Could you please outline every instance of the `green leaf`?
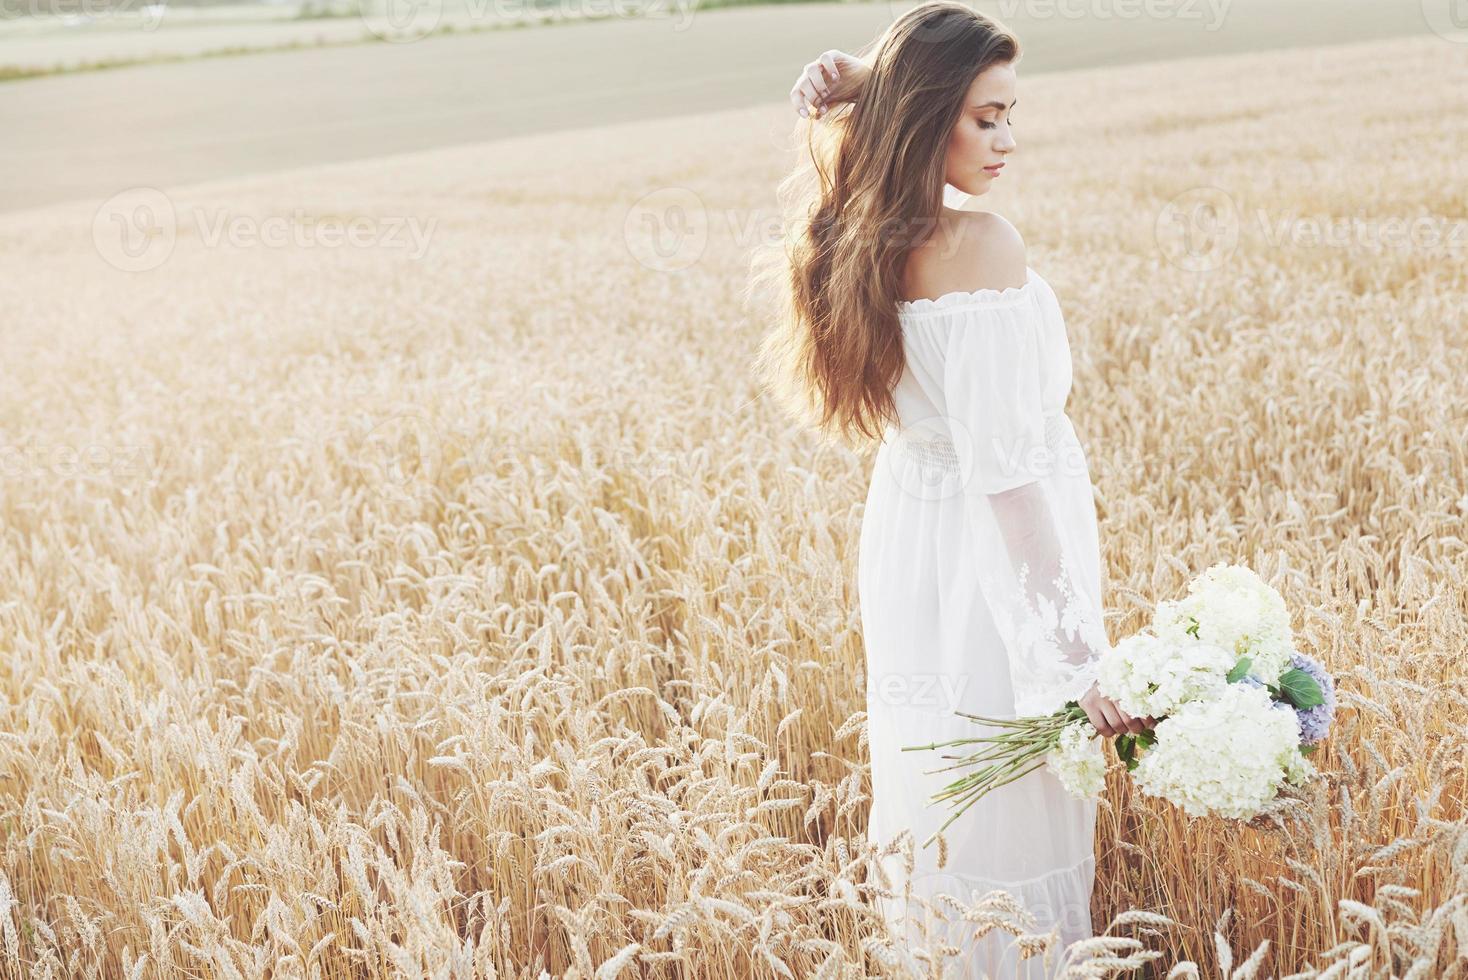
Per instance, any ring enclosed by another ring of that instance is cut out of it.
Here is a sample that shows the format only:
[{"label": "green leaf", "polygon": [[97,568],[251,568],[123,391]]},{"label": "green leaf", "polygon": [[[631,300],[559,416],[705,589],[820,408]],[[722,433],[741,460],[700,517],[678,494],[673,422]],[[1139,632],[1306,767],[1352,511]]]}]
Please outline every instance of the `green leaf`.
[{"label": "green leaf", "polygon": [[1136,736],[1139,742],[1145,747],[1150,747],[1155,744],[1157,740],[1155,733],[1151,730],[1145,730]]},{"label": "green leaf", "polygon": [[1251,658],[1245,656],[1240,658],[1228,674],[1226,679],[1228,683],[1235,683],[1241,680],[1248,672],[1252,664]]},{"label": "green leaf", "polygon": [[1291,668],[1281,675],[1280,686],[1285,699],[1298,708],[1310,708],[1323,703],[1323,695],[1317,682],[1309,673],[1298,668]]},{"label": "green leaf", "polygon": [[1129,772],[1135,770],[1139,764],[1139,760],[1133,758],[1126,760],[1126,767]]},{"label": "green leaf", "polygon": [[1190,616],[1190,625],[1186,628],[1185,632],[1197,639],[1199,638],[1199,631],[1200,625],[1196,618]]},{"label": "green leaf", "polygon": [[1116,750],[1120,759],[1125,762],[1131,763],[1135,756],[1135,736],[1128,734],[1116,736],[1115,741]]},{"label": "green leaf", "polygon": [[1299,750],[1302,756],[1308,756],[1315,752],[1318,746],[1315,744],[1301,746]]}]

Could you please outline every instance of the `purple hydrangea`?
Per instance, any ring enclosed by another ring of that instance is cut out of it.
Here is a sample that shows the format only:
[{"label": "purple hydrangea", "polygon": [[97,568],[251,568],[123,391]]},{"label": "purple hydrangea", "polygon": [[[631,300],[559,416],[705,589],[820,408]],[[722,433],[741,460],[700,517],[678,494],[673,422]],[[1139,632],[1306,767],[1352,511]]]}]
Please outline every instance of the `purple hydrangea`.
[{"label": "purple hydrangea", "polygon": [[1305,709],[1295,709],[1301,744],[1312,744],[1324,739],[1330,728],[1336,707],[1333,679],[1324,666],[1316,659],[1298,651],[1293,651],[1290,660],[1290,667],[1300,669],[1312,677],[1320,688],[1323,700],[1321,704]]},{"label": "purple hydrangea", "polygon": [[[1237,683],[1252,687],[1267,688],[1266,684],[1258,677],[1251,673],[1246,673]],[[1273,699],[1271,707],[1287,710],[1296,715],[1297,732],[1299,727],[1298,715],[1293,706],[1287,702],[1277,699]]]}]

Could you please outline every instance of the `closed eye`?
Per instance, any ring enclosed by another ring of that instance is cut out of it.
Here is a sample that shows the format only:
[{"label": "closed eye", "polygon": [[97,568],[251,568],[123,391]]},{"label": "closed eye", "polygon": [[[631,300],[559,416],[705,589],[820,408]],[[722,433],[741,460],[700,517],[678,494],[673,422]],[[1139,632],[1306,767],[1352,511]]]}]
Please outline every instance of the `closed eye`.
[{"label": "closed eye", "polygon": [[[995,128],[996,123],[982,120],[979,121],[980,128],[985,129],[990,129]],[[1013,126],[1012,118],[1010,118],[1005,120],[1008,125]]]}]

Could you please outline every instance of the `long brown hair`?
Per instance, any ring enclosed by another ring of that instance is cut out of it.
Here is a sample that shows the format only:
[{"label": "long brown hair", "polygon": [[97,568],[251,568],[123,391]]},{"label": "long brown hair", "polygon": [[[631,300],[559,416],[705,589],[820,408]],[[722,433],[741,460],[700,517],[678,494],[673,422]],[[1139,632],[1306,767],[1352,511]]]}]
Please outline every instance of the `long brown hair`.
[{"label": "long brown hair", "polygon": [[757,247],[752,257],[751,291],[763,286],[776,300],[775,327],[762,341],[756,362],[762,383],[793,419],[856,449],[881,437],[884,424],[897,421],[892,389],[905,369],[897,307],[906,256],[936,230],[942,207],[947,144],[974,78],[988,67],[1018,60],[1019,40],[997,22],[953,0],[928,0],[900,16],[862,57],[873,68],[855,102],[829,107],[823,121],[806,123],[806,149],[795,169],[777,187],[786,233],[782,241]]}]

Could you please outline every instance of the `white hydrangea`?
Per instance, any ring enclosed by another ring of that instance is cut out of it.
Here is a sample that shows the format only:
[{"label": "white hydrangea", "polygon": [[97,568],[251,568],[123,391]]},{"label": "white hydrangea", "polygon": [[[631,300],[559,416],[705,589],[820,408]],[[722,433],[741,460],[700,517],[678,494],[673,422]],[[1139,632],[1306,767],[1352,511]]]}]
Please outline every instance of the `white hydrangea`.
[{"label": "white hydrangea", "polygon": [[1308,759],[1296,749],[1285,761],[1285,779],[1293,785],[1301,785],[1318,775],[1318,770]]},{"label": "white hydrangea", "polygon": [[1100,662],[1097,681],[1101,694],[1115,701],[1130,716],[1162,718],[1186,701],[1212,696],[1227,683],[1227,675],[1238,659],[1231,651],[1187,637],[1181,642],[1143,631],[1122,639]]},{"label": "white hydrangea", "polygon": [[1046,755],[1046,766],[1058,779],[1066,790],[1078,798],[1092,800],[1098,799],[1104,789],[1106,762],[1095,728],[1086,718],[1067,725],[1061,732],[1058,746]]},{"label": "white hydrangea", "polygon": [[[1250,672],[1268,685],[1277,685],[1281,674],[1287,669],[1294,642],[1288,609],[1282,596],[1247,566],[1217,563],[1189,582],[1187,597],[1180,600],[1163,600],[1157,605],[1152,624],[1153,631],[1163,639],[1181,646],[1192,643],[1211,644],[1233,652],[1235,656],[1248,656],[1251,661]],[[1193,620],[1198,622],[1197,637],[1188,632]]]},{"label": "white hydrangea", "polygon": [[1155,727],[1156,743],[1145,750],[1131,775],[1144,793],[1166,799],[1195,816],[1212,814],[1248,820],[1275,796],[1282,780],[1299,781],[1309,775],[1309,761],[1300,756],[1293,710],[1277,708],[1265,688],[1242,684],[1227,684],[1213,699],[1187,702]]}]

